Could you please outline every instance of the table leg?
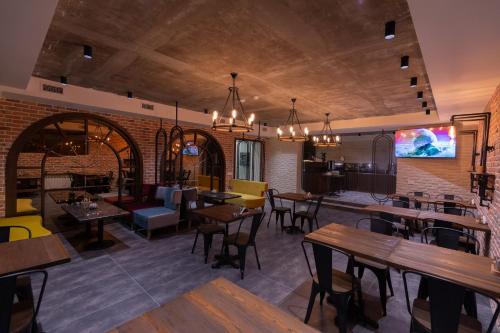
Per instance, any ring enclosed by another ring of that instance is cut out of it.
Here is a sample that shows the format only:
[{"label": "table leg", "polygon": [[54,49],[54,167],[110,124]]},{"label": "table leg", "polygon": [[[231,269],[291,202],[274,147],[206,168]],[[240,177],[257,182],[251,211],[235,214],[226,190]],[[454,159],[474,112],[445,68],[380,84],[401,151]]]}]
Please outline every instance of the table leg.
[{"label": "table leg", "polygon": [[489,256],[490,248],[491,232],[485,232],[484,239],[484,256]]},{"label": "table leg", "polygon": [[[223,253],[215,256],[216,262],[211,267],[217,269],[222,267],[223,266],[228,265],[234,268],[239,268],[239,264],[234,261],[240,258],[236,255],[234,256],[230,255],[229,249],[229,245],[225,244],[223,249]],[[226,237],[229,233],[229,224],[226,224],[225,231],[225,235]]]},{"label": "table leg", "polygon": [[293,205],[292,216],[291,226],[288,226],[286,229],[287,233],[293,234],[291,233],[297,233],[302,232],[299,227],[295,226],[295,219],[296,207],[296,203],[297,202],[293,201]]},{"label": "table leg", "polygon": [[[95,222],[97,223],[98,231],[98,237],[97,241],[89,243],[86,247],[87,250],[100,250],[108,248],[114,245],[114,241],[110,239],[104,239],[104,219],[99,219]],[[87,225],[90,225],[91,222],[87,222]]]},{"label": "table leg", "polygon": [[85,225],[85,229],[86,235],[89,239],[91,236],[91,222],[86,222]]}]

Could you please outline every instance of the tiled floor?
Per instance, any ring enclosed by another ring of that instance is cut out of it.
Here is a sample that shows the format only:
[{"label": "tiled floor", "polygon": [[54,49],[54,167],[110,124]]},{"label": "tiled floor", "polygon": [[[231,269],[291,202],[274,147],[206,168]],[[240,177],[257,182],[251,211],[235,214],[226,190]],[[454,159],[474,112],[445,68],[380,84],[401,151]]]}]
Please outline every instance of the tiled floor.
[{"label": "tiled floor", "polygon": [[[275,228],[272,220],[270,227],[262,226],[258,234],[257,241],[262,270],[257,269],[256,262],[252,252],[248,255],[245,279],[240,279],[238,270],[228,268],[212,269],[210,264],[203,264],[202,245],[200,241],[194,255],[190,253],[194,238],[193,231],[171,236],[161,235],[149,241],[117,223],[107,225],[105,229],[123,244],[98,253],[78,253],[64,238],[76,231],[63,232],[63,238],[72,255],[72,262],[49,269],[49,281],[39,318],[46,332],[104,332],[166,302],[183,293],[212,279],[222,276],[292,313],[302,320],[306,309],[309,290],[309,274],[300,243],[304,235],[290,235]],[[388,299],[388,316],[379,320],[379,332],[406,332],[409,328],[409,316],[406,310],[402,281],[398,273],[393,271],[393,282],[396,296]],[[320,212],[320,225],[334,222],[352,226],[362,215],[345,211],[322,208]],[[323,330],[336,332],[330,306],[326,305],[323,313],[317,305],[310,323]],[[368,302],[373,306],[371,312],[378,313],[378,284],[368,271],[363,278],[363,291],[368,294]],[[481,300],[480,309],[481,316],[489,319],[490,309]],[[221,248],[220,239],[216,235],[212,255]],[[343,268],[346,261],[336,258],[335,265]],[[359,325],[354,327],[353,332],[366,332],[365,328]]]}]

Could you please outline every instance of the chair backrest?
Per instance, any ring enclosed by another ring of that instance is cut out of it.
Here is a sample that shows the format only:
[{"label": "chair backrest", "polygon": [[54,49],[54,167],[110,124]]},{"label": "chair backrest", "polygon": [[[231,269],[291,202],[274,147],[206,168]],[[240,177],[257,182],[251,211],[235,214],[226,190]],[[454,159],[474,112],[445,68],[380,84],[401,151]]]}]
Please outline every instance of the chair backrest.
[{"label": "chair backrest", "polygon": [[400,218],[395,216],[394,214],[384,212],[380,212],[379,215],[379,217],[383,220],[384,220],[392,222],[400,222]]},{"label": "chair backrest", "polygon": [[32,238],[31,230],[29,228],[22,226],[0,226],[0,243],[9,242],[12,229],[18,229],[26,233],[27,237],[25,238]]},{"label": "chair backrest", "polygon": [[269,188],[266,193],[268,200],[270,204],[273,209],[276,207],[275,204],[275,200],[274,196],[275,194],[279,194],[279,192],[278,190],[273,188]]},{"label": "chair backrest", "polygon": [[[333,294],[333,287],[332,264],[333,252],[341,254],[348,258],[347,262],[353,262],[354,258],[352,255],[337,249],[324,245],[304,240],[302,243],[303,250],[310,274],[314,276],[307,253],[305,246],[306,242],[312,245],[318,283],[322,291],[326,291]],[[353,275],[353,267],[349,265],[346,273]],[[353,277],[353,288],[354,289],[355,280]]]},{"label": "chair backrest", "polygon": [[[392,200],[392,206],[394,207],[409,208],[409,198],[405,197],[398,197],[401,199],[399,200]],[[401,200],[402,199],[408,199],[406,200]]]},{"label": "chair backrest", "polygon": [[[465,250],[466,252],[478,255],[480,252],[480,244],[478,240],[473,236],[463,231],[455,229],[444,227],[435,227],[437,226],[427,228],[422,231],[421,241],[427,243],[429,242],[428,234],[434,234],[436,243],[437,246],[446,248],[454,250],[458,250],[460,246],[460,236],[464,237],[466,241],[465,244]],[[470,244],[473,244],[473,248],[471,248]]]},{"label": "chair backrest", "polygon": [[33,299],[33,304],[31,304],[31,300],[25,300],[21,297],[16,297],[19,299],[15,302],[19,304],[26,302],[30,304],[27,304],[32,308],[31,317],[22,318],[26,320],[26,325],[22,328],[28,331],[34,331],[36,320],[45,289],[48,276],[48,272],[41,270],[30,271],[12,274],[0,277],[0,332],[10,332],[10,325],[12,316],[12,312],[15,299],[16,289],[18,278],[25,277],[31,277],[39,275],[43,277],[36,304]]},{"label": "chair backrest", "polygon": [[393,235],[395,228],[397,231],[397,227],[396,227],[393,222],[379,218],[370,217],[368,218],[363,218],[357,221],[356,226],[356,228],[360,228],[359,227],[360,222],[368,221],[369,223],[369,228],[371,232],[374,232],[390,236]]},{"label": "chair backrest", "polygon": [[[255,239],[259,228],[266,214],[265,212],[261,212],[257,214],[252,216],[250,229],[249,234],[248,243],[243,245],[251,245],[255,244]],[[244,218],[240,221],[237,232],[237,240],[239,237],[239,235],[242,227],[248,219]]]},{"label": "chair backrest", "polygon": [[456,215],[461,216],[465,214],[466,209],[462,208],[462,206],[457,204],[453,204],[458,206],[448,207],[445,205],[446,206],[436,208],[436,212],[440,212],[442,213]]},{"label": "chair backrest", "polygon": [[268,188],[268,182],[251,181],[239,179],[230,179],[230,185],[232,192],[248,194],[257,196],[264,197],[265,193]]},{"label": "chair backrest", "polygon": [[[314,217],[316,217],[319,210],[324,197],[323,196],[319,196],[314,202],[314,204],[312,206],[314,207],[313,216]],[[308,212],[310,207],[311,209],[311,207],[310,205],[308,208]]]}]

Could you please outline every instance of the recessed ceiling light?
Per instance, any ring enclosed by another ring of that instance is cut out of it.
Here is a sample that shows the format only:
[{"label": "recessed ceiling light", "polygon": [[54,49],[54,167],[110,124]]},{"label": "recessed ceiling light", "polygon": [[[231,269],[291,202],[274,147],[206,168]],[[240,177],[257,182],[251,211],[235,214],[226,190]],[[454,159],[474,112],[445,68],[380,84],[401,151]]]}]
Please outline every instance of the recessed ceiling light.
[{"label": "recessed ceiling light", "polygon": [[68,81],[66,76],[60,76],[60,83],[64,85],[68,85],[67,84]]},{"label": "recessed ceiling light", "polygon": [[88,45],[84,45],[83,48],[83,54],[84,58],[88,59],[92,59],[92,47]]},{"label": "recessed ceiling light", "polygon": [[425,113],[426,111],[426,115],[430,115],[430,109],[426,109]]},{"label": "recessed ceiling light", "polygon": [[409,56],[405,56],[401,57],[401,69],[407,69],[409,66]]},{"label": "recessed ceiling light", "polygon": [[385,39],[388,40],[393,39],[395,36],[395,21],[389,21],[385,23]]},{"label": "recessed ceiling light", "polygon": [[422,103],[422,108],[426,108],[427,106],[427,102],[425,101],[423,102]]},{"label": "recessed ceiling light", "polygon": [[410,87],[415,88],[417,85],[417,77],[411,77],[410,82]]},{"label": "recessed ceiling light", "polygon": [[423,97],[423,91],[418,91],[417,94],[417,99],[422,99]]},{"label": "recessed ceiling light", "polygon": [[132,99],[133,97],[133,93],[130,91],[127,92],[127,97],[128,99]]}]

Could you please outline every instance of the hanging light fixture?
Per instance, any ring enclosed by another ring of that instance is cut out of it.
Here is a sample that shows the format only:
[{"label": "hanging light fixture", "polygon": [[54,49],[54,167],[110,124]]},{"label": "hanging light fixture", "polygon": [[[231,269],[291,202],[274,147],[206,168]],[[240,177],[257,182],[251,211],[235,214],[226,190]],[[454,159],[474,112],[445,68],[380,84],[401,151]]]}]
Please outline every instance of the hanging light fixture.
[{"label": "hanging light fixture", "polygon": [[417,77],[411,77],[410,82],[410,87],[415,88],[417,85]]},{"label": "hanging light fixture", "polygon": [[296,98],[292,98],[292,109],[290,109],[289,116],[285,124],[282,129],[280,125],[277,129],[277,136],[280,141],[295,142],[303,142],[308,140],[309,131],[306,126],[303,131],[300,122],[297,115],[297,111],[295,107]]},{"label": "hanging light fixture", "polygon": [[[229,87],[229,94],[220,115],[218,111],[213,111],[212,116],[212,129],[216,131],[233,132],[249,132],[253,130],[253,124],[255,120],[255,116],[253,113],[247,118],[245,114],[243,106],[239,96],[238,89],[235,84],[237,73],[233,72],[231,74],[233,83],[231,87]],[[227,107],[229,103],[232,107],[231,108]]]},{"label": "hanging light fixture", "polygon": [[401,57],[401,69],[407,69],[409,66],[409,56],[406,55]]},{"label": "hanging light fixture", "polygon": [[393,39],[395,36],[395,21],[389,21],[385,23],[385,39],[388,40]]},{"label": "hanging light fixture", "polygon": [[329,117],[330,113],[325,113],[326,119],[323,126],[323,127],[321,131],[321,134],[317,136],[313,136],[312,141],[313,139],[313,144],[318,147],[333,147],[337,146],[341,144],[341,137],[338,135],[334,135],[333,131],[331,127]]}]

